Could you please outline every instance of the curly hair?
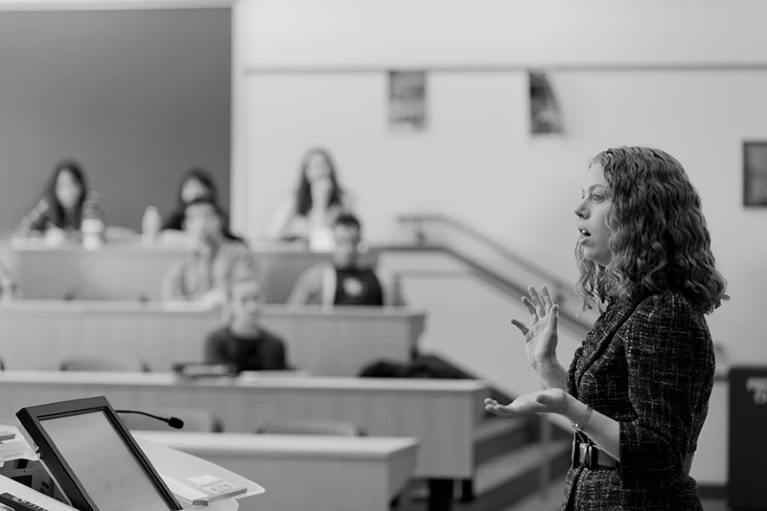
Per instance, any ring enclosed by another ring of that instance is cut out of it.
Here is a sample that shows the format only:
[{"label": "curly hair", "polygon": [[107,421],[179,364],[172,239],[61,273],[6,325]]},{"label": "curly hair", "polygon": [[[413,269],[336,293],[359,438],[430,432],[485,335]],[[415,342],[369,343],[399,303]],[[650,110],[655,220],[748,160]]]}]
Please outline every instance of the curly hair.
[{"label": "curly hair", "polygon": [[729,298],[725,293],[726,281],[715,266],[715,259],[710,248],[711,239],[702,210],[700,197],[679,161],[666,152],[656,149],[640,147],[618,147],[601,152],[589,163],[602,165],[607,186],[607,193],[613,203],[605,221],[611,232],[609,246],[612,256],[610,263],[604,267],[584,258],[582,245],[576,244],[575,255],[580,274],[576,287],[584,311],[593,307],[597,298],[602,302],[610,298],[635,299],[669,289],[680,292],[701,312],[709,314]]}]

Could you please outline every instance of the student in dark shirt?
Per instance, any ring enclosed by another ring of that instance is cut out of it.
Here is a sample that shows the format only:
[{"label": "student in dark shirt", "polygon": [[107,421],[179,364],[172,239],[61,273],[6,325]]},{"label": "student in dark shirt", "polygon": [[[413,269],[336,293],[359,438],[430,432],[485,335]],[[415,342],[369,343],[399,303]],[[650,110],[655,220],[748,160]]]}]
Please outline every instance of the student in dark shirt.
[{"label": "student in dark shirt", "polygon": [[354,215],[346,213],[339,216],[335,224],[333,233],[335,245],[332,263],[319,263],[305,271],[299,278],[288,300],[288,304],[301,305],[336,305],[341,306],[356,305],[370,306],[405,305],[395,281],[372,268],[363,266],[359,259],[361,239],[361,223]]},{"label": "student in dark shirt", "polygon": [[233,281],[229,290],[228,303],[229,318],[228,325],[211,333],[206,339],[204,359],[207,364],[231,364],[239,371],[288,370],[285,344],[281,339],[261,326],[260,317],[265,301],[260,282],[252,276],[243,275]]}]

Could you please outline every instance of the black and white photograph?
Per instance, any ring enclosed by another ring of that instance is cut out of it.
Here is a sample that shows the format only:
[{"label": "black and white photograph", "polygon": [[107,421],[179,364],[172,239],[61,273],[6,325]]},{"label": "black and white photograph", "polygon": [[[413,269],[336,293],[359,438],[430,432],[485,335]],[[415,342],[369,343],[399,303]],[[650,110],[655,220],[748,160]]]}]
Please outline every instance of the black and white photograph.
[{"label": "black and white photograph", "polygon": [[410,0],[0,0],[0,509],[68,511],[767,511],[767,346],[764,323],[767,274],[767,1],[555,0],[518,1]]}]

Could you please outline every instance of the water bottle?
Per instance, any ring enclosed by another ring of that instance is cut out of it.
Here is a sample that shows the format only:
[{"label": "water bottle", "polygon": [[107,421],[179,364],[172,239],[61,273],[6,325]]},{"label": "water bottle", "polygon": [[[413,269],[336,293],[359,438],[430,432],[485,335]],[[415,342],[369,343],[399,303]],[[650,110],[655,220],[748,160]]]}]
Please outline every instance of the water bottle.
[{"label": "water bottle", "polygon": [[158,209],[154,206],[148,206],[145,211],[142,220],[142,245],[149,247],[153,246],[156,242],[161,229],[161,218]]},{"label": "water bottle", "polygon": [[83,205],[83,209],[81,225],[81,231],[83,239],[83,248],[87,250],[95,250],[100,248],[103,244],[103,238],[105,227],[102,216],[100,213],[100,206],[97,198],[93,192],[91,192]]}]

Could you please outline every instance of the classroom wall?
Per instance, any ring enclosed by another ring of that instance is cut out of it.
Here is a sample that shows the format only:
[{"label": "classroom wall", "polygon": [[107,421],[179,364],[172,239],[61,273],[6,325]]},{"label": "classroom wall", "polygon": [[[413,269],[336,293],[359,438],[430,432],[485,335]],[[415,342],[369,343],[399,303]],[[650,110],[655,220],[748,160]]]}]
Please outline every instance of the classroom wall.
[{"label": "classroom wall", "polygon": [[[13,12],[14,3],[2,1],[0,9],[0,232],[12,228],[39,198],[55,163],[62,158],[76,158],[82,162],[93,188],[102,196],[109,224],[139,228],[144,208],[153,203],[165,214],[175,206],[179,177],[190,165],[207,167],[217,180],[224,204],[229,204],[231,123],[231,10],[226,8],[175,10],[121,10],[87,11],[78,10]],[[24,7],[35,10],[35,1]]]},{"label": "classroom wall", "polygon": [[[717,259],[729,283],[732,300],[709,319],[715,339],[726,343],[731,361],[767,361],[760,318],[767,249],[767,210],[742,208],[742,140],[767,138],[767,53],[760,21],[767,13],[767,4],[751,1],[610,2],[593,0],[575,3],[553,1],[485,2],[422,0],[418,2],[337,0],[323,2],[247,0],[235,5],[235,59],[234,222],[253,236],[261,235],[281,196],[295,186],[301,154],[311,145],[326,145],[336,157],[342,182],[355,193],[369,238],[381,241],[396,238],[400,232],[393,219],[398,212],[441,212],[457,217],[571,281],[576,277],[571,252],[577,236],[574,213],[587,160],[604,148],[615,145],[651,145],[666,149],[682,161],[702,196]],[[481,71],[433,72],[428,77],[429,130],[422,134],[392,134],[386,126],[387,68],[422,66],[485,66]],[[564,118],[566,133],[563,137],[533,137],[529,132],[527,67],[546,68]],[[321,72],[278,73],[274,70],[307,67]],[[505,71],[491,71],[493,64],[511,67]],[[355,72],[337,72],[339,67],[357,68]],[[749,70],[727,68],[748,63]]]}]

